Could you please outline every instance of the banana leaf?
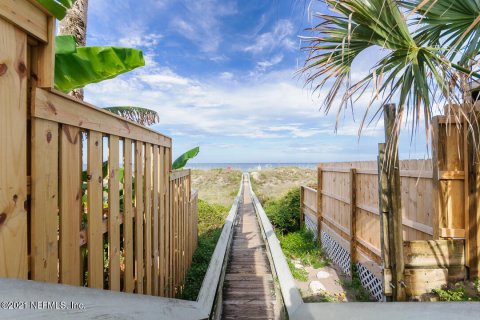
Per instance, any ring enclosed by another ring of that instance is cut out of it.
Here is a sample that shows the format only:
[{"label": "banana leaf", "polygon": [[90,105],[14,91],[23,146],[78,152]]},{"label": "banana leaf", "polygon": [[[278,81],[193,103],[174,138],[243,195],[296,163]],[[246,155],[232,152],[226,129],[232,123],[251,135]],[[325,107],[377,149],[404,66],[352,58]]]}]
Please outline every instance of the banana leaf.
[{"label": "banana leaf", "polygon": [[67,10],[71,8],[72,7],[75,0],[38,0],[36,1],[40,4],[59,20],[62,20],[65,16],[67,12]]},{"label": "banana leaf", "polygon": [[77,50],[77,44],[75,40],[75,37],[71,35],[62,35],[60,36],[56,36],[55,43],[55,53],[56,55],[61,54],[71,54],[76,52]]},{"label": "banana leaf", "polygon": [[55,88],[64,92],[68,92],[74,89],[83,87],[88,84],[95,83],[112,78],[136,68],[145,65],[142,51],[130,48],[108,47],[77,47],[76,52],[64,53],[57,53],[55,59]]},{"label": "banana leaf", "polygon": [[186,152],[176,159],[172,165],[172,169],[174,170],[181,169],[186,165],[189,160],[197,156],[200,150],[199,147],[196,147]]}]

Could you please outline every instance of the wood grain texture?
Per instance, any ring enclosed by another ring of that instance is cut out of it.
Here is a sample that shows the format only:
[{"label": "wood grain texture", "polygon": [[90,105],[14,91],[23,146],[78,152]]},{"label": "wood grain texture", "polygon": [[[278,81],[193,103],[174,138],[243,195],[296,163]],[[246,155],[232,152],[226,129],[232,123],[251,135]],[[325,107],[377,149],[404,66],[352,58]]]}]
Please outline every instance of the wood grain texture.
[{"label": "wood grain texture", "polygon": [[2,0],[0,3],[0,18],[7,20],[21,29],[25,30],[30,35],[46,43],[49,41],[49,30],[48,26],[49,16],[28,0]]},{"label": "wood grain texture", "polygon": [[24,207],[27,199],[27,155],[26,151],[27,133],[27,49],[27,38],[25,34],[0,18],[0,36],[2,40],[0,48],[0,66],[2,70],[0,77],[0,87],[2,91],[0,95],[0,190],[2,190],[0,197],[0,251],[4,258],[0,260],[0,277],[9,277],[26,279],[28,271],[27,253],[27,213]]},{"label": "wood grain texture", "polygon": [[125,218],[123,235],[124,243],[125,266],[124,277],[124,291],[130,293],[134,292],[134,259],[133,238],[134,232],[132,198],[133,200],[132,189],[132,141],[129,139],[124,139],[124,187],[124,214]]},{"label": "wood grain texture", "polygon": [[144,247],[145,257],[144,261],[145,263],[145,293],[149,295],[152,293],[152,268],[153,264],[152,258],[153,254],[152,247],[152,202],[151,204],[152,196],[152,148],[151,144],[145,143],[145,161],[144,196],[145,221],[144,224]]},{"label": "wood grain texture", "polygon": [[103,234],[102,230],[103,210],[103,175],[102,171],[103,139],[101,132],[91,131],[88,134],[87,160],[88,158],[87,171],[87,201],[88,223],[87,231],[88,235],[88,286],[91,288],[103,289],[104,270],[103,251]]},{"label": "wood grain texture", "polygon": [[36,281],[42,281],[54,283],[58,283],[58,212],[59,188],[58,184],[59,178],[59,170],[58,159],[59,145],[58,124],[47,120],[35,119],[32,123],[32,168],[31,243],[31,255],[32,259],[31,278]]},{"label": "wood grain texture", "polygon": [[120,210],[120,191],[119,168],[119,138],[116,136],[110,136],[109,139],[108,174],[108,240],[109,244],[108,248],[109,256],[109,264],[108,268],[109,272],[109,290],[120,291]]},{"label": "wood grain texture", "polygon": [[159,257],[159,295],[164,297],[165,293],[166,267],[167,266],[166,259],[166,230],[165,225],[167,200],[166,197],[166,190],[168,186],[169,179],[167,169],[165,163],[165,147],[159,147],[159,158],[160,172],[159,191],[160,199],[159,206],[160,204],[159,213]]},{"label": "wood grain texture", "polygon": [[168,147],[171,147],[171,138],[149,129],[138,124],[84,102],[78,100],[55,90],[48,90],[37,88],[35,93],[36,101],[33,115],[39,118],[77,126],[81,128],[119,136]]},{"label": "wood grain texture", "polygon": [[80,239],[78,235],[80,231],[80,223],[82,216],[82,144],[82,136],[81,131],[77,128],[62,124],[60,134],[60,159],[59,163],[60,167],[60,235],[60,282],[64,284],[77,285],[81,285],[80,250]]},{"label": "wood grain texture", "polygon": [[135,266],[136,284],[136,293],[143,294],[144,290],[144,258],[143,254],[144,250],[144,242],[143,237],[144,227],[143,229],[144,221],[144,194],[143,190],[144,170],[144,144],[136,140],[135,145],[135,256],[136,262]]},{"label": "wood grain texture", "polygon": [[153,285],[153,295],[159,296],[159,233],[159,196],[160,192],[159,183],[160,174],[159,151],[159,147],[155,145],[153,148],[153,168],[152,203],[152,215],[153,231],[152,235],[153,247],[153,279],[152,277]]}]

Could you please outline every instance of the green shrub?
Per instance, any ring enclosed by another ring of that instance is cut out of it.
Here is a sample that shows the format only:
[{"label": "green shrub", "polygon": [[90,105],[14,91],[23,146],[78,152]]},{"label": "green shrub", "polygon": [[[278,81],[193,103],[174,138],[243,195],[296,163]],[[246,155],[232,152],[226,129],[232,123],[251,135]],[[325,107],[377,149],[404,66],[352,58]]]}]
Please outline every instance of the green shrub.
[{"label": "green shrub", "polygon": [[221,234],[224,222],[229,210],[225,207],[221,205],[209,203],[199,199],[198,204],[198,246],[193,256],[192,263],[187,273],[185,284],[183,291],[179,296],[180,299],[192,300],[195,301],[202,285],[204,277],[208,269],[209,264],[219,238]]},{"label": "green shrub", "polygon": [[286,257],[292,259],[300,261],[303,266],[312,266],[315,268],[320,268],[328,264],[328,262],[322,254],[321,250],[314,238],[313,232],[305,228],[300,230],[283,235],[278,232],[276,233],[283,251]]},{"label": "green shrub", "polygon": [[300,204],[300,192],[299,188],[294,188],[289,191],[285,196],[279,199],[271,199],[266,201],[264,205],[264,209],[274,228],[282,233],[287,233],[299,230]]},{"label": "green shrub", "polygon": [[479,301],[480,297],[476,296],[472,296],[470,295],[466,292],[464,284],[460,283],[456,283],[453,287],[445,289],[433,289],[432,292],[438,295],[439,299],[442,301]]}]

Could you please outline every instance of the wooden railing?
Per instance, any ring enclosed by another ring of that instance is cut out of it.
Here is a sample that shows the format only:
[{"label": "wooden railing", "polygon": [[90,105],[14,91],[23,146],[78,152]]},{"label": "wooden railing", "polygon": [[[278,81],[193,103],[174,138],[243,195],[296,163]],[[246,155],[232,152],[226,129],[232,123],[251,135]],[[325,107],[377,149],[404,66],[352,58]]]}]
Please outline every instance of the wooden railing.
[{"label": "wooden railing", "polygon": [[171,172],[171,138],[108,112],[51,89],[53,85],[55,19],[34,1],[24,0],[13,1],[7,0],[0,5],[0,90],[0,277],[25,279],[133,293],[173,297],[179,292],[196,244],[196,196],[191,196],[190,171]]}]

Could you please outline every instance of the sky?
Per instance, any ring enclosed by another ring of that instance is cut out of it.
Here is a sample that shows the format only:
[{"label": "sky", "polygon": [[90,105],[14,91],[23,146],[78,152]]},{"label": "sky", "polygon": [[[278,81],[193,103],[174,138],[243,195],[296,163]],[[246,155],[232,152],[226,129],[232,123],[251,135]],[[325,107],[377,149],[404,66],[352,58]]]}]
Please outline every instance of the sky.
[{"label": "sky", "polygon": [[[161,121],[152,128],[173,138],[173,158],[190,149],[200,145],[201,152],[193,162],[202,163],[241,163],[245,162],[312,163],[336,161],[375,160],[379,143],[384,141],[383,123],[376,121],[364,129],[360,140],[358,134],[361,117],[371,98],[367,93],[355,103],[353,115],[350,109],[340,113],[338,130],[336,130],[336,111],[325,115],[319,108],[328,88],[314,92],[298,72],[306,57],[300,37],[308,35],[305,29],[320,22],[311,15],[317,12],[327,12],[326,8],[317,2],[312,4],[305,0],[125,0],[120,1],[94,0],[89,3],[87,45],[105,45],[133,47],[143,50],[146,66],[102,83],[86,86],[85,99],[98,106],[132,105],[150,108],[158,112]],[[400,158],[405,159],[427,158],[428,153],[425,147],[424,131],[420,128],[413,140],[409,138],[410,129],[406,127],[400,141]],[[367,72],[381,52],[373,50],[361,54],[354,63],[353,78]]]}]

